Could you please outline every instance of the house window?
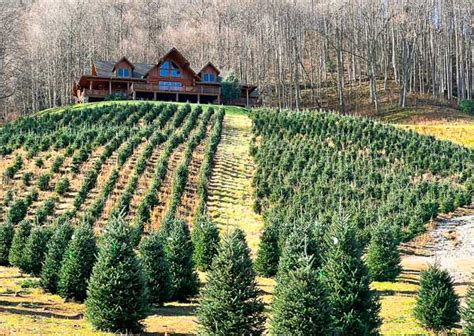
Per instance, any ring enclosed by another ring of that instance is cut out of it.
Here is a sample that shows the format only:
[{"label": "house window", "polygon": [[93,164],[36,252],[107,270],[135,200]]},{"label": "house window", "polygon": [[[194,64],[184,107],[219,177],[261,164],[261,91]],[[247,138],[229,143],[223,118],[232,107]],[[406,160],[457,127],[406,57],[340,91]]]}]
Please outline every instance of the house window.
[{"label": "house window", "polygon": [[159,84],[159,90],[164,91],[182,91],[182,83],[178,82],[174,82],[160,81]]},{"label": "house window", "polygon": [[117,76],[120,77],[128,77],[130,76],[129,71],[129,69],[127,68],[119,68],[117,71]]},{"label": "house window", "polygon": [[160,67],[160,76],[163,77],[169,77],[170,75],[173,77],[177,78],[181,77],[181,73],[179,69],[173,62],[169,61],[165,61]]},{"label": "house window", "polygon": [[214,82],[215,80],[215,75],[212,73],[205,73],[203,76],[203,81],[206,82]]}]

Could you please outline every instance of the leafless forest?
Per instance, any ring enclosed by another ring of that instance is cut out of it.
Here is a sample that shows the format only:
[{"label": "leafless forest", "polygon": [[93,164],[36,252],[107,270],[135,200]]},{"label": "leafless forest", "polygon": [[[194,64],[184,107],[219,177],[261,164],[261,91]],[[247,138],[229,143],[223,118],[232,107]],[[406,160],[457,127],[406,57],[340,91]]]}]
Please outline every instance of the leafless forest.
[{"label": "leafless forest", "polygon": [[[330,92],[336,97],[339,110],[345,110],[345,91],[362,84],[369,87],[367,95],[375,112],[379,110],[379,94],[390,82],[399,92],[398,104],[404,108],[408,92],[416,92],[456,101],[474,96],[473,59],[474,2],[470,0],[188,0],[12,0],[0,0],[0,112],[6,117],[70,103],[72,81],[80,76],[94,59],[117,59],[125,55],[133,62],[154,62],[172,46],[177,47],[194,64],[202,64],[209,59],[222,69],[236,71],[242,82],[258,84],[264,103],[284,107],[318,107]],[[309,98],[303,100],[303,91]]]}]

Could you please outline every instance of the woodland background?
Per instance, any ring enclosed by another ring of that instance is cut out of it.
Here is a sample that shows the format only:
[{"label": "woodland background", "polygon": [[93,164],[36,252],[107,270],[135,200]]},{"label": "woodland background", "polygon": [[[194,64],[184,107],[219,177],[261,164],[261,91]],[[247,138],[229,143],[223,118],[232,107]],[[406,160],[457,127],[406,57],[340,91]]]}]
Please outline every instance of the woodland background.
[{"label": "woodland background", "polygon": [[474,91],[473,65],[474,53],[473,33],[474,25],[474,2],[470,0],[176,0],[145,0],[137,1],[115,0],[0,0],[0,113],[4,119],[42,109],[71,103],[71,85],[95,59],[116,60],[125,55],[133,62],[155,62],[171,47],[175,45],[197,68],[210,60],[221,69],[234,71],[243,83],[257,84],[265,104],[288,108],[329,107],[346,111],[354,105],[354,96],[346,94],[361,86],[367,87],[364,95],[375,113],[379,113],[381,94],[387,90],[396,90],[396,106],[405,107],[410,93],[416,93],[455,104],[460,100],[473,98]]}]

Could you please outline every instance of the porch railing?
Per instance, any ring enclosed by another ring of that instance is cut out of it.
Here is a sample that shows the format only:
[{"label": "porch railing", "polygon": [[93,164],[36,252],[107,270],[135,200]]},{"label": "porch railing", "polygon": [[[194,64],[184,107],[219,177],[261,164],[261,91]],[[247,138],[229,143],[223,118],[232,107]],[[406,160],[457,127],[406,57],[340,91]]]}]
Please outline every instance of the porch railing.
[{"label": "porch railing", "polygon": [[137,92],[137,91],[144,92],[162,92],[179,93],[202,94],[211,94],[220,95],[220,87],[189,86],[166,86],[151,84],[133,83],[130,87],[130,93]]}]

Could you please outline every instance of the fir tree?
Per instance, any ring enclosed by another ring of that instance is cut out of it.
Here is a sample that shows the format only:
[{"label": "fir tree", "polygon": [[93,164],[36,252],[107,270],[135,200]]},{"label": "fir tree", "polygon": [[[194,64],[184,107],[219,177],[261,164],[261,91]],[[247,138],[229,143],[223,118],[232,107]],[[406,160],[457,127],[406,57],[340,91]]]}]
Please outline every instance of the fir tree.
[{"label": "fir tree", "polygon": [[454,327],[460,319],[459,308],[459,299],[454,290],[454,286],[451,277],[447,271],[442,269],[437,265],[431,265],[428,269],[422,272],[420,282],[420,287],[414,312],[415,317],[419,320],[422,325],[431,330],[437,332],[449,330]]},{"label": "fir tree", "polygon": [[72,234],[73,230],[68,221],[66,220],[58,223],[52,237],[47,246],[47,250],[43,267],[41,274],[41,278],[40,283],[43,289],[51,293],[57,293],[57,286],[59,279],[59,272],[65,251]]},{"label": "fir tree", "polygon": [[356,238],[356,229],[353,224],[342,218],[335,221],[331,226],[327,236],[327,249],[323,266],[324,278],[333,311],[334,325],[336,333],[342,335],[377,335],[381,321],[379,317],[380,305],[376,296],[369,288],[370,281],[367,268],[362,260],[362,248]]},{"label": "fir tree", "polygon": [[87,288],[88,282],[91,275],[93,266],[95,262],[97,253],[96,242],[92,228],[88,225],[84,223],[76,228],[71,239],[68,244],[64,254],[64,258],[61,265],[59,274],[58,291],[59,295],[66,299],[71,299],[82,303],[86,298]]},{"label": "fir tree", "polygon": [[367,265],[369,270],[369,274],[372,281],[394,281],[401,271],[401,260],[398,248],[398,236],[395,232],[395,228],[384,222],[377,225],[372,233],[367,255]]},{"label": "fir tree", "polygon": [[301,254],[293,268],[288,273],[279,275],[277,281],[277,285],[274,293],[272,306],[273,318],[271,324],[271,333],[275,335],[331,335],[333,332],[331,317],[331,307],[324,284],[318,271],[316,271],[311,258]]},{"label": "fir tree", "polygon": [[192,233],[192,239],[194,246],[194,261],[197,268],[201,271],[206,271],[210,268],[213,259],[216,254],[219,243],[219,231],[216,225],[209,220],[206,216],[200,215],[195,224]]},{"label": "fir tree", "polygon": [[88,286],[86,305],[86,316],[96,329],[105,331],[122,332],[139,332],[144,328],[141,322],[146,316],[148,305],[148,295],[146,287],[146,278],[141,264],[133,249],[131,242],[131,230],[121,217],[117,217],[110,220],[102,237],[99,248],[97,261],[94,266]]},{"label": "fir tree", "polygon": [[263,333],[265,318],[263,314],[264,305],[260,298],[249,250],[244,235],[241,230],[237,229],[230,234],[225,236],[220,246],[217,254],[208,273],[208,281],[202,291],[202,300],[197,312],[197,318],[201,335],[259,335]]},{"label": "fir tree", "polygon": [[24,254],[24,261],[20,267],[23,271],[28,273],[34,276],[38,276],[41,274],[43,263],[47,249],[48,242],[51,237],[52,233],[51,229],[48,227],[38,226],[34,226],[31,230],[31,232],[25,245]]},{"label": "fir tree", "polygon": [[13,238],[12,243],[9,254],[9,263],[14,266],[16,266],[22,269],[24,265],[24,250],[29,236],[32,228],[30,221],[23,220],[18,226]]},{"label": "fir tree", "polygon": [[463,318],[465,322],[464,329],[463,328],[464,333],[468,336],[474,336],[474,284],[471,284],[469,287],[466,298],[466,306],[463,310]]},{"label": "fir tree", "polygon": [[154,233],[143,239],[140,245],[141,260],[147,279],[150,301],[152,303],[161,304],[167,301],[172,296],[171,279],[169,264],[165,253],[163,237],[158,233]]},{"label": "fir tree", "polygon": [[270,277],[274,276],[277,273],[280,255],[279,242],[279,237],[277,227],[272,223],[267,224],[262,233],[260,243],[255,262],[255,269],[258,274],[263,276]]},{"label": "fir tree", "polygon": [[196,273],[194,269],[193,254],[193,247],[188,226],[186,222],[176,219],[170,221],[168,224],[169,236],[164,235],[164,237],[168,237],[166,243],[166,254],[169,262],[171,274],[173,295],[171,300],[184,301],[197,294],[199,289],[199,281]]},{"label": "fir tree", "polygon": [[9,223],[7,220],[7,222],[0,225],[0,265],[5,266],[9,266],[10,264],[8,259],[9,253],[11,247],[14,234],[14,230],[13,226],[10,221]]}]

